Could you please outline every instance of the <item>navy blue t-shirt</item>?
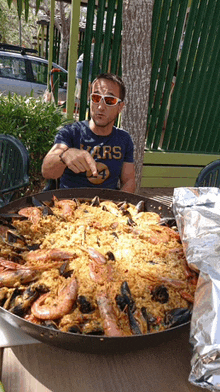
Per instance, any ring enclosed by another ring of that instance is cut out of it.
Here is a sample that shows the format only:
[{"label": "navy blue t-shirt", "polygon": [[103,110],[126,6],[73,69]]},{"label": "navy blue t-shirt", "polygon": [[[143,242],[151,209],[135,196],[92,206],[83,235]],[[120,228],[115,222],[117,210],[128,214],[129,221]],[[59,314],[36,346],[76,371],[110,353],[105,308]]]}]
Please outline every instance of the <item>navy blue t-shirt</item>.
[{"label": "navy blue t-shirt", "polygon": [[97,163],[98,177],[93,177],[91,172],[75,173],[71,169],[66,168],[60,180],[60,188],[70,188],[93,187],[113,189],[117,189],[123,163],[126,162],[133,163],[133,143],[130,135],[126,131],[116,127],[113,127],[112,133],[107,136],[100,136],[93,133],[89,127],[88,121],[83,121],[65,125],[58,133],[55,138],[55,143],[60,143],[65,144],[70,148],[74,148],[87,150],[92,156]]}]

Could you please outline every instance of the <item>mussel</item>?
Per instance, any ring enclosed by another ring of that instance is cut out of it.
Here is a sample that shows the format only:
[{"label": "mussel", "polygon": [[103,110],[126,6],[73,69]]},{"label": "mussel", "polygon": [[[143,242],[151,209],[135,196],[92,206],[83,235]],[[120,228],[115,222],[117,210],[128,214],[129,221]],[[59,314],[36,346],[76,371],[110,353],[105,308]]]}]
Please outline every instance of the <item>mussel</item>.
[{"label": "mussel", "polygon": [[125,308],[128,307],[132,313],[136,308],[136,307],[134,299],[133,299],[127,282],[125,280],[121,285],[121,295],[119,294],[117,294],[115,299],[116,301],[116,303],[121,311],[124,311]]},{"label": "mussel", "polygon": [[104,331],[101,325],[98,321],[94,320],[90,320],[84,324],[81,328],[82,333],[88,335],[104,335]]},{"label": "mussel", "polygon": [[97,206],[97,208],[100,204],[100,200],[98,196],[96,196],[92,199],[91,204],[91,206]]},{"label": "mussel", "polygon": [[138,202],[136,206],[136,212],[138,213],[146,211],[145,210],[145,202],[142,200]]},{"label": "mussel", "polygon": [[32,196],[32,198],[31,198],[33,206],[38,207],[39,207],[43,210],[42,211],[43,216],[51,215],[55,215],[54,214],[51,208],[46,204],[42,201],[38,200],[36,197]]},{"label": "mussel", "polygon": [[59,329],[55,322],[56,321],[50,320],[44,320],[42,324],[44,326],[45,326],[50,329],[57,330]]},{"label": "mussel", "polygon": [[82,333],[80,327],[77,325],[73,325],[68,328],[68,332],[72,333],[76,333],[81,334]]},{"label": "mussel", "polygon": [[177,224],[175,218],[167,217],[163,217],[165,218],[161,218],[159,222],[159,225],[162,226],[167,226],[171,228],[173,228],[177,227]]},{"label": "mussel", "polygon": [[17,315],[21,317],[25,317],[24,316],[33,303],[38,298],[40,294],[47,292],[48,290],[46,286],[41,284],[42,285],[36,284],[32,284],[25,290],[20,298],[18,298],[17,304],[16,304],[9,309],[10,312]]},{"label": "mussel", "polygon": [[187,308],[176,308],[165,313],[164,322],[165,326],[168,328],[180,325],[187,322],[191,319],[191,310]]},{"label": "mussel", "polygon": [[152,315],[152,314],[147,311],[146,307],[142,307],[141,310],[143,316],[146,321],[148,329],[148,334],[151,330],[151,328],[157,325],[157,318]]},{"label": "mussel", "polygon": [[85,314],[93,312],[95,309],[95,307],[87,300],[85,296],[81,295],[77,297],[77,303],[79,307],[80,312]]},{"label": "mussel", "polygon": [[131,330],[133,334],[142,334],[141,330],[136,319],[134,315],[128,306],[128,313],[129,323]]},{"label": "mussel", "polygon": [[163,285],[161,285],[156,287],[151,291],[152,299],[153,300],[159,302],[163,304],[168,302],[169,300],[169,296],[168,289]]}]

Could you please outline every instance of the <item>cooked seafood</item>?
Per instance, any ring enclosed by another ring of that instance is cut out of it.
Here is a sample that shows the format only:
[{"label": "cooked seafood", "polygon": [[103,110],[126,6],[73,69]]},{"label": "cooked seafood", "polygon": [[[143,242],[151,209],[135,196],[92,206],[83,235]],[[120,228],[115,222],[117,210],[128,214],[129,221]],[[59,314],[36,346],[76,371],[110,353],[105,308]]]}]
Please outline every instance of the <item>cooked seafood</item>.
[{"label": "cooked seafood", "polygon": [[[181,241],[173,220],[163,219],[155,212],[145,212],[145,204],[142,200],[135,206],[126,201],[118,203],[107,200],[102,201],[97,197],[90,201],[70,200],[59,200],[54,195],[49,206],[32,199],[33,206],[24,208],[10,215],[10,224],[3,219],[0,229],[0,305],[28,321],[65,332],[112,336],[129,336],[135,334],[146,334],[161,331],[189,320],[197,281],[197,273],[189,268],[185,258]],[[23,215],[28,219],[19,219]]]}]

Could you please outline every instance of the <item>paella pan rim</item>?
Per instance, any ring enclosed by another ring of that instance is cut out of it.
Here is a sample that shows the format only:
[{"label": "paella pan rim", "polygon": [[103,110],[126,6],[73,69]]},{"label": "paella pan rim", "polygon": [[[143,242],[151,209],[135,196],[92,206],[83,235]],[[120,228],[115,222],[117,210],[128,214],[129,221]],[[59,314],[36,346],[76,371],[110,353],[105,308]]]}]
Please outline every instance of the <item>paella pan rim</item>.
[{"label": "paella pan rim", "polygon": [[[112,352],[116,353],[140,350],[149,347],[156,346],[168,340],[176,338],[181,334],[189,331],[190,321],[175,327],[159,332],[142,335],[136,335],[120,337],[114,337],[90,335],[83,335],[49,329],[49,328],[31,323],[19,317],[0,307],[0,317],[13,326],[21,330],[40,342],[59,347],[67,350],[94,353],[103,353]],[[34,197],[41,201],[50,201],[53,195],[59,198],[77,198],[83,200],[90,200],[96,196],[103,200],[112,200],[118,202],[125,201],[135,204],[141,200],[145,200],[145,207],[147,211],[157,212],[162,216],[173,217],[172,209],[158,202],[143,196],[115,190],[91,188],[75,188],[73,189],[62,189],[35,194]],[[0,213],[6,213],[15,212],[21,208],[32,205],[32,197],[28,196],[13,201],[0,209]]]}]

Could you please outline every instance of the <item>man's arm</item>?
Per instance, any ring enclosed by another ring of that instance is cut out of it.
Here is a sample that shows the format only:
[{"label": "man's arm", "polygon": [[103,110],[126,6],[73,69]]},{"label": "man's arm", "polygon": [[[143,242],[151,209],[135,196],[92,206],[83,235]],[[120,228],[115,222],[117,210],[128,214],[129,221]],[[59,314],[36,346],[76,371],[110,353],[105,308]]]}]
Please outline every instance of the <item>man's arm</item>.
[{"label": "man's arm", "polygon": [[[55,144],[44,158],[42,166],[42,174],[44,178],[49,179],[56,179],[61,177],[66,167],[70,168],[74,173],[84,172],[88,170],[91,170],[94,176],[98,175],[95,161],[92,157],[87,151],[74,148],[69,148],[64,144]],[[61,153],[63,155],[60,157]]]},{"label": "man's arm", "polygon": [[132,163],[124,162],[122,167],[121,178],[121,190],[124,191],[132,193],[136,192],[135,191],[136,186],[135,181],[135,168],[134,163]]}]

